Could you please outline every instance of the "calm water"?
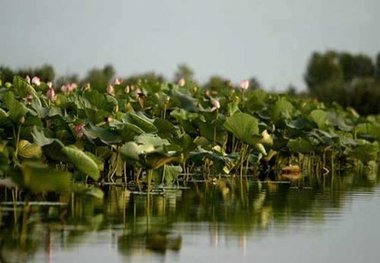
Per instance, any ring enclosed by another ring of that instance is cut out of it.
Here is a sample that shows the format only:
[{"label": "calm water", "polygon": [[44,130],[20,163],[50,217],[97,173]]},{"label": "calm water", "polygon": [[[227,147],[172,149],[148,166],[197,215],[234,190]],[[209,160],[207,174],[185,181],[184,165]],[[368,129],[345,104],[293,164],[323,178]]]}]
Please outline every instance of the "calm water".
[{"label": "calm water", "polygon": [[21,205],[16,207],[2,201],[0,213],[0,262],[199,262],[374,262],[378,262],[380,233],[378,225],[380,218],[380,185],[364,177],[349,175],[336,178],[327,177],[323,179],[291,184],[285,183],[280,184],[252,181],[217,181],[213,183],[188,183],[189,190],[166,190],[163,194],[150,196],[134,194],[121,187],[106,187],[104,200],[71,194],[40,197],[38,201],[58,201],[63,204],[32,204],[26,208]]}]

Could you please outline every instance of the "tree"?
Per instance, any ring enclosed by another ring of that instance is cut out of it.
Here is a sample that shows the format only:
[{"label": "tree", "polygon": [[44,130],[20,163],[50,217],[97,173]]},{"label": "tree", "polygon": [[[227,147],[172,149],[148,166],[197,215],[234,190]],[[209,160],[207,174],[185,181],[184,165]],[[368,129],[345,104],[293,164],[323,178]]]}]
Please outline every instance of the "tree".
[{"label": "tree", "polygon": [[375,66],[373,63],[372,59],[368,56],[360,54],[355,56],[354,57],[355,73],[355,77],[360,78],[371,78],[374,76],[375,70]]},{"label": "tree", "polygon": [[106,92],[107,86],[111,81],[115,74],[115,71],[112,65],[106,65],[101,69],[95,68],[89,71],[85,79],[84,80],[85,83],[90,83],[91,87],[101,92]]},{"label": "tree", "polygon": [[380,53],[378,53],[376,58],[375,73],[375,79],[378,81],[380,81]]},{"label": "tree", "polygon": [[343,82],[343,73],[341,65],[340,67],[338,56],[336,52],[332,51],[329,51],[324,54],[322,54],[315,52],[309,60],[305,76],[305,80],[311,93],[314,94],[317,92],[318,88],[324,85],[324,84],[333,82],[338,85]]},{"label": "tree", "polygon": [[188,65],[184,64],[180,64],[179,66],[178,64],[177,70],[174,75],[174,82],[177,83],[178,83],[180,79],[184,79],[186,81],[194,81],[194,72]]}]

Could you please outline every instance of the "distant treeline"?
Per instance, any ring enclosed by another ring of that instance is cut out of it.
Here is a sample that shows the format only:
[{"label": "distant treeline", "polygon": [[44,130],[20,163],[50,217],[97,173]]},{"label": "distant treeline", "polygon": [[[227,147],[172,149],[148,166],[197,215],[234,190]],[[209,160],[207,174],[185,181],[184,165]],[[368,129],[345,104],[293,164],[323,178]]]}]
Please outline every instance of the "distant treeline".
[{"label": "distant treeline", "polygon": [[[309,59],[308,63],[304,76],[305,83],[307,84],[307,90],[298,93],[296,87],[290,86],[287,92],[291,95],[298,96],[313,97],[322,102],[331,103],[336,102],[345,107],[352,107],[357,110],[361,115],[380,114],[380,52],[374,59],[367,55],[361,54],[351,54],[347,52],[339,52],[330,50],[323,53],[318,52],[314,52]],[[50,65],[44,65],[40,67],[19,69],[14,70],[5,66],[0,66],[0,80],[11,83],[14,75],[27,76],[37,76],[44,82],[53,81],[55,88],[68,83],[77,83],[82,86],[89,82],[93,87],[104,88],[115,80],[116,72],[112,65],[107,65],[102,68],[96,68],[92,69],[82,78],[75,74],[71,75],[57,77],[54,68]],[[220,76],[213,76],[205,83],[201,85],[195,78],[194,72],[188,65],[183,64],[178,66],[177,70],[174,75],[172,81],[177,82],[182,79],[189,83],[202,87],[209,90],[217,90],[223,86],[232,86],[231,81]],[[121,78],[126,84],[135,85],[140,81],[147,82],[156,85],[164,81],[168,81],[164,76],[153,72]],[[250,89],[264,88],[255,77],[250,77]]]},{"label": "distant treeline", "polygon": [[366,55],[360,54],[352,54],[345,52],[328,51],[324,53],[314,52],[309,60],[304,78],[308,88],[308,91],[306,95],[316,97],[321,101],[326,102],[337,102],[343,106],[348,107],[352,107],[360,113],[365,115],[372,114],[380,114],[380,52],[377,56],[375,60]]}]

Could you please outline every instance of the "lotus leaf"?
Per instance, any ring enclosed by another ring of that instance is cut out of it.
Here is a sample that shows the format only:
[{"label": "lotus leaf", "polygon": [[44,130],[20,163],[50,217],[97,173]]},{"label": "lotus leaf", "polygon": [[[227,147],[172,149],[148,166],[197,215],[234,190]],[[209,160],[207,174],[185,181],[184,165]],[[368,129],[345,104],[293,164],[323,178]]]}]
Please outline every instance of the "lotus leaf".
[{"label": "lotus leaf", "polygon": [[87,154],[75,146],[71,145],[73,146],[67,146],[63,147],[63,151],[67,157],[70,163],[74,165],[79,171],[89,176],[95,180],[98,180],[100,177],[100,170],[97,163]]},{"label": "lotus leaf", "polygon": [[39,144],[33,144],[26,140],[20,140],[18,146],[18,153],[21,157],[29,159],[35,158],[37,159],[41,158],[42,154],[42,151],[41,146],[37,145]]},{"label": "lotus leaf", "polygon": [[231,116],[227,118],[223,126],[229,131],[236,137],[246,143],[251,145],[255,145],[263,137],[259,135],[258,120],[254,117],[246,113],[238,112]]}]

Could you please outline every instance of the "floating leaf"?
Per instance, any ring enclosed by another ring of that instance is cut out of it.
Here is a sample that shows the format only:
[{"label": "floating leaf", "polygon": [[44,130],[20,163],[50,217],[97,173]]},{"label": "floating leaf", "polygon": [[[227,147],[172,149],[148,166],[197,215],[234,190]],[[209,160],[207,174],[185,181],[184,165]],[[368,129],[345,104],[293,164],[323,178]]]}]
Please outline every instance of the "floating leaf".
[{"label": "floating leaf", "polygon": [[97,164],[91,157],[81,150],[79,149],[75,146],[66,146],[62,149],[69,161],[71,163],[81,172],[88,175],[89,176],[95,180],[98,180],[100,177],[100,170]]}]

